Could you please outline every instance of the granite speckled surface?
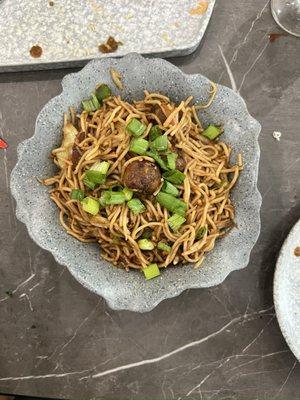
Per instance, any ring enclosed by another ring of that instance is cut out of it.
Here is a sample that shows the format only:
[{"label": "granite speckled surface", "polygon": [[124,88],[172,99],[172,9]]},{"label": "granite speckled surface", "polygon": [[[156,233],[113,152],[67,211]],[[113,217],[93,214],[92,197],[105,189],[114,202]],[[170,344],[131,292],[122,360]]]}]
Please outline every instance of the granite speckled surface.
[{"label": "granite speckled surface", "polygon": [[[24,226],[14,219],[14,204],[8,190],[8,176],[16,161],[16,145],[32,135],[36,116],[43,105],[61,91],[60,80],[68,71],[49,71],[0,75],[0,135],[6,139],[10,146],[6,153],[0,152],[1,173],[0,178],[0,245],[0,331],[0,392],[68,398],[197,399],[300,399],[300,367],[284,340],[277,323],[272,300],[272,281],[277,254],[287,233],[300,216],[299,158],[300,56],[300,40],[291,36],[283,36],[271,44],[268,39],[269,32],[280,32],[270,14],[269,5],[265,0],[224,0],[217,2],[211,21],[201,46],[192,56],[171,60],[186,73],[199,72],[214,80],[229,86],[236,86],[247,103],[250,113],[262,123],[259,187],[263,196],[262,217],[262,232],[252,254],[249,267],[244,270],[232,273],[222,285],[209,289],[187,291],[177,298],[164,301],[152,312],[144,314],[111,311],[100,298],[80,286],[65,269],[55,263],[53,257],[31,242]],[[282,131],[280,143],[273,138],[272,131]],[[7,290],[13,290],[12,298],[4,297]]]}]

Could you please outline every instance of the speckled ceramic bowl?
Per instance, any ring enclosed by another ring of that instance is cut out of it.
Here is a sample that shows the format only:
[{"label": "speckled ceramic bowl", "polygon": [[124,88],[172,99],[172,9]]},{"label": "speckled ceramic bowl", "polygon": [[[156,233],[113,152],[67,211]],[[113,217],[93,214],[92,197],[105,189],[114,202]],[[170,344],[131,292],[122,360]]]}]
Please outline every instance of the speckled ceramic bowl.
[{"label": "speckled ceramic bowl", "polygon": [[57,208],[50,199],[46,188],[39,184],[35,177],[45,178],[53,175],[55,168],[49,157],[51,150],[59,145],[61,138],[61,131],[63,114],[70,106],[78,108],[82,99],[88,96],[100,81],[114,87],[109,73],[110,66],[119,71],[123,78],[124,90],[120,93],[115,87],[114,92],[120,94],[128,100],[141,99],[145,88],[151,91],[158,91],[169,96],[173,101],[178,102],[193,94],[196,102],[208,102],[210,85],[208,79],[200,75],[186,75],[176,67],[162,59],[147,59],[135,54],[130,54],[121,59],[112,58],[92,61],[78,73],[68,75],[62,80],[63,92],[43,107],[38,117],[34,136],[20,144],[18,151],[18,162],[12,173],[11,180],[11,189],[17,203],[17,217],[25,223],[33,240],[43,248],[51,252],[59,264],[66,265],[72,274],[82,285],[105,298],[111,308],[143,312],[152,310],[161,300],[179,295],[184,289],[210,287],[221,283],[231,271],[244,268],[248,263],[250,252],[258,237],[260,229],[260,213],[261,197],[257,188],[258,165],[260,152],[258,142],[260,126],[249,114],[242,98],[231,90],[222,86],[218,86],[218,92],[212,106],[200,113],[200,117],[205,125],[209,123],[224,124],[225,130],[223,139],[233,147],[233,161],[240,151],[244,156],[245,168],[233,192],[232,196],[236,209],[237,229],[233,229],[230,234],[218,242],[213,252],[208,256],[200,269],[194,269],[188,265],[164,270],[160,277],[147,282],[141,273],[133,271],[129,273],[114,267],[100,258],[98,245],[83,244],[67,234],[59,224]]}]

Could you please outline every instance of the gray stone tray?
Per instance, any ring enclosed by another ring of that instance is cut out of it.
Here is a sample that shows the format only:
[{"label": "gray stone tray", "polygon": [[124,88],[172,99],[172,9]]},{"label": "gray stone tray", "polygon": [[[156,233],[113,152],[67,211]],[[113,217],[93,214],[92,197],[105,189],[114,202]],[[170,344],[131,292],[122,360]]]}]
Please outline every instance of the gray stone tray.
[{"label": "gray stone tray", "polygon": [[99,258],[99,247],[95,245],[87,245],[79,242],[65,232],[59,223],[57,209],[50,199],[46,188],[39,184],[35,177],[45,178],[51,176],[55,169],[49,155],[52,149],[59,145],[61,138],[62,115],[70,106],[78,108],[82,99],[88,96],[98,82],[104,82],[113,87],[109,72],[111,66],[121,73],[125,87],[122,93],[114,88],[114,92],[129,100],[142,98],[144,89],[165,93],[176,103],[192,94],[197,102],[208,102],[210,85],[208,79],[200,75],[187,75],[167,61],[160,59],[146,59],[136,54],[131,54],[121,58],[112,58],[92,61],[79,72],[68,75],[62,80],[63,92],[44,106],[37,119],[35,135],[18,146],[18,162],[11,174],[11,189],[17,203],[17,217],[25,223],[32,239],[43,248],[51,252],[59,264],[66,265],[75,278],[87,288],[104,297],[112,309],[124,309],[142,312],[152,310],[161,300],[179,295],[184,289],[210,287],[221,283],[231,271],[241,269],[247,266],[251,250],[257,240],[260,230],[260,215],[261,197],[257,188],[257,178],[260,152],[258,142],[260,124],[250,116],[243,100],[240,96],[224,86],[218,85],[218,93],[211,107],[199,113],[204,124],[213,123],[223,123],[225,130],[223,139],[233,147],[233,160],[240,151],[244,156],[245,167],[235,188],[232,196],[236,209],[236,217],[238,229],[233,229],[229,235],[219,241],[200,269],[194,269],[188,265],[164,270],[160,277],[147,282],[141,273],[133,271],[129,273],[114,267]]},{"label": "gray stone tray", "polygon": [[[122,56],[131,52],[160,55],[164,57],[171,56],[185,55],[193,52],[200,42],[204,34],[214,8],[215,0],[208,0],[208,7],[204,15],[191,15],[190,11],[197,6],[198,1],[192,0],[181,1],[163,0],[156,1],[142,0],[83,0],[25,0],[21,1],[9,0],[0,0],[0,71],[25,70],[82,66],[90,59],[111,56],[99,52],[98,45],[106,41],[108,37],[112,36],[124,43],[113,55]],[[44,50],[41,58],[32,58],[29,52],[32,46],[37,44]]]}]

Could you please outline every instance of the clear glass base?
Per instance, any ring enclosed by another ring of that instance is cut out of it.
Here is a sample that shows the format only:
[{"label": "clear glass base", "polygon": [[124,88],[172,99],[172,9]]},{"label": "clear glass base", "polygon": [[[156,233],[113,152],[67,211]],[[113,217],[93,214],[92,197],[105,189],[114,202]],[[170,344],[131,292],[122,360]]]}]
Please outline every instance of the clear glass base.
[{"label": "clear glass base", "polygon": [[289,33],[296,36],[300,37],[300,0],[271,0],[271,8],[272,14],[277,24],[283,29]]}]

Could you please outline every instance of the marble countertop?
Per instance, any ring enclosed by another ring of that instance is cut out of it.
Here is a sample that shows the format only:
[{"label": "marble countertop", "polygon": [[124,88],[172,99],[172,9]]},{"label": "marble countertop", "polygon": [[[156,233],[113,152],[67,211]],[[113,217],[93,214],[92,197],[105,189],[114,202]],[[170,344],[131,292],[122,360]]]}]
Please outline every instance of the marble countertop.
[{"label": "marble countertop", "polygon": [[[36,116],[46,102],[61,91],[60,81],[69,70],[0,74],[0,134],[9,144],[7,151],[0,151],[0,222],[1,226],[0,241],[0,392],[62,398],[175,399],[300,399],[300,366],[284,341],[277,322],[272,299],[273,274],[277,255],[284,239],[292,226],[300,217],[299,153],[300,143],[300,39],[290,36],[283,36],[271,43],[269,33],[281,32],[271,17],[269,3],[264,0],[218,0],[202,45],[192,55],[170,60],[188,73],[201,73],[209,78],[238,90],[245,99],[251,114],[262,123],[262,131],[260,136],[261,154],[259,186],[263,198],[261,235],[253,251],[249,265],[246,269],[232,273],[222,285],[204,290],[188,290],[177,298],[164,301],[150,313],[115,312],[109,309],[103,300],[80,286],[65,269],[56,263],[50,254],[40,249],[29,237],[25,228],[15,217],[15,206],[9,191],[9,175],[16,161],[16,145],[33,134]],[[274,140],[273,131],[281,131],[281,141]],[[5,291],[12,291],[12,297],[7,297]]]}]

